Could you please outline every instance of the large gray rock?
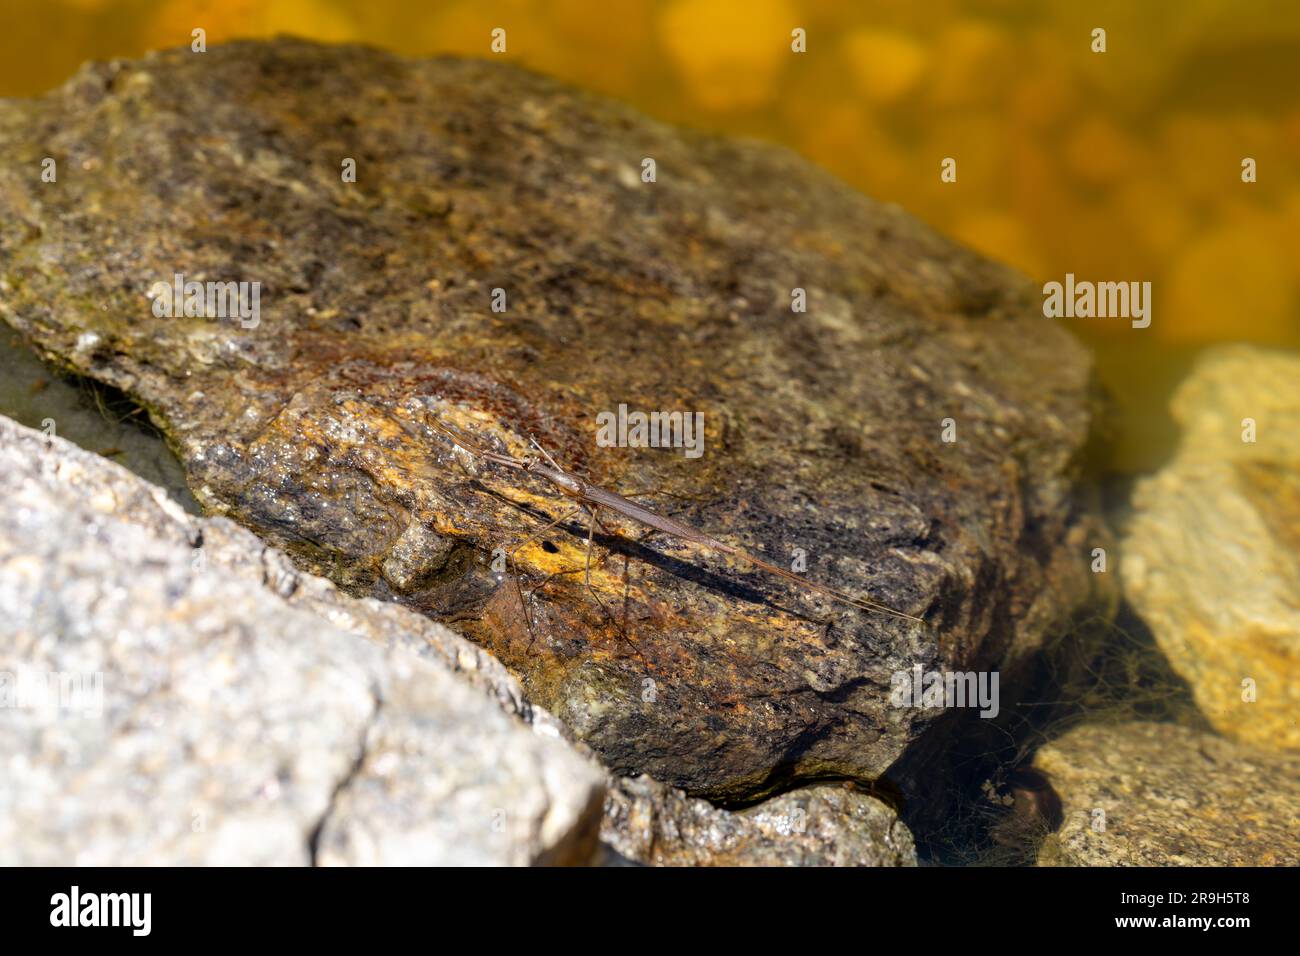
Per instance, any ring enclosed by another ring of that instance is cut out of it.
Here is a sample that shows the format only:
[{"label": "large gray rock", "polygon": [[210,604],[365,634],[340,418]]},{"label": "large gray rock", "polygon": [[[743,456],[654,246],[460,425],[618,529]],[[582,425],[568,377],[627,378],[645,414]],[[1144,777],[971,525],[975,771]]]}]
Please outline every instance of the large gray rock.
[{"label": "large gray rock", "polygon": [[819,784],[791,791],[743,811],[729,812],[644,777],[611,781],[601,837],[624,857],[638,862],[672,866],[915,866],[917,861],[912,835],[887,805],[871,796],[838,784]]},{"label": "large gray rock", "polygon": [[0,713],[0,862],[6,865],[408,863],[507,864],[588,862],[595,850],[604,786],[601,770],[542,726],[531,730],[508,711],[530,716],[515,686],[486,655],[436,624],[398,608],[342,597],[327,582],[294,572],[285,559],[224,519],[193,519],[157,489],[103,459],[0,418],[0,694],[7,695]]}]

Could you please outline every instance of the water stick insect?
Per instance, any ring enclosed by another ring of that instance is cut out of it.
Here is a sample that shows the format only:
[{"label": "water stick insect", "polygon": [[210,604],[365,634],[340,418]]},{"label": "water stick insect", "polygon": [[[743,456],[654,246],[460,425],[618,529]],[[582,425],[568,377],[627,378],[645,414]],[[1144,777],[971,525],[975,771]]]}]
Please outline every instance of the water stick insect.
[{"label": "water stick insect", "polygon": [[566,522],[585,510],[588,516],[584,583],[608,616],[608,612],[591,583],[591,549],[596,525],[602,524],[598,514],[603,510],[713,552],[736,557],[763,571],[864,611],[879,613],[924,625],[925,621],[921,618],[811,580],[671,518],[661,515],[630,499],[589,482],[567,471],[534,440],[529,439],[540,456],[519,458],[487,449],[457,430],[436,421],[432,425],[459,449],[474,460],[542,478],[577,506],[553,521],[514,549],[510,557],[551,528]]}]

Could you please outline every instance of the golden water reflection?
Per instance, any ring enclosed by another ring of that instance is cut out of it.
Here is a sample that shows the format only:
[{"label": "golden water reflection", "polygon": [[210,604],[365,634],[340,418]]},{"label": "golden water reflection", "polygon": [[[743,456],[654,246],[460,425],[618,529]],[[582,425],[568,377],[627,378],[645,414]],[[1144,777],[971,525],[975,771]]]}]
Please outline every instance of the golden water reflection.
[{"label": "golden water reflection", "polygon": [[[786,143],[872,196],[897,202],[942,230],[1038,279],[1148,280],[1153,283],[1153,322],[1148,330],[1131,329],[1124,320],[1073,320],[1072,327],[1098,350],[1101,373],[1119,402],[1121,430],[1113,464],[1122,471],[1151,468],[1170,450],[1174,436],[1163,407],[1170,389],[1200,347],[1227,340],[1300,347],[1300,4],[1267,0],[1148,0],[1144,3],[911,0],[851,4],[811,0],[499,0],[492,2],[273,0],[5,0],[0,3],[0,94],[31,95],[62,82],[82,62],[188,43],[192,28],[202,26],[210,41],[287,32],[328,41],[364,41],[414,56],[445,52],[489,57],[492,28],[506,29],[508,59],[627,101],[658,118]],[[957,159],[957,182],[940,182],[942,158]],[[1241,182],[1244,157],[1257,160],[1258,182]],[[807,53],[789,49],[793,28],[806,30]],[[1106,29],[1107,52],[1092,52],[1092,30]]]}]

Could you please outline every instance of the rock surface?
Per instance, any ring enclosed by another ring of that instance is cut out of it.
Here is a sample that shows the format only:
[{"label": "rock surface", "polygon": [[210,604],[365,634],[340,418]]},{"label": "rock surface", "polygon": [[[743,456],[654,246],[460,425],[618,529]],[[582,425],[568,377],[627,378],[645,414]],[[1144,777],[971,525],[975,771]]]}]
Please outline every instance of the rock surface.
[{"label": "rock surface", "polygon": [[674,866],[915,866],[917,859],[911,834],[888,806],[876,798],[836,784],[819,784],[791,791],[744,811],[730,812],[643,777],[611,781],[601,838],[626,858],[648,864]]},{"label": "rock surface", "polygon": [[[1127,595],[1150,627],[1173,667],[1190,683],[1198,705],[1217,729],[1240,740],[1265,747],[1300,748],[1300,453],[1294,440],[1300,413],[1300,356],[1233,345],[1208,352],[1173,398],[1172,411],[1183,431],[1177,456],[1155,476],[1140,483],[1134,495],[1135,514],[1123,543],[1122,577]],[[1253,419],[1255,442],[1243,441],[1243,421]]]},{"label": "rock surface", "polygon": [[1172,724],[1132,723],[1078,727],[1039,751],[1034,764],[1048,775],[1063,804],[1064,822],[1059,832],[1044,840],[1038,864],[1107,866],[1300,865],[1300,755],[1278,754]]},{"label": "rock surface", "polygon": [[0,418],[0,696],[0,863],[11,865],[337,864],[507,864],[588,862],[595,851],[604,787],[601,770],[552,734],[531,731],[500,706],[528,713],[516,686],[487,655],[443,628],[403,609],[339,595],[329,583],[294,571],[287,560],[223,518],[193,519],[159,490],[104,459]]},{"label": "rock surface", "polygon": [[[510,66],[445,58],[417,62],[366,49],[277,40],[90,66],[48,97],[0,105],[0,314],[56,362],[126,391],[169,436],[203,507],[228,515],[354,593],[395,600],[461,628],[520,676],[532,700],[555,713],[620,774],[648,773],[697,795],[743,802],[821,775],[873,780],[923,734],[937,713],[889,705],[895,672],[1002,667],[1004,688],[1046,635],[1105,599],[1110,575],[1090,575],[1086,561],[1100,534],[1079,489],[1078,462],[1092,427],[1090,362],[1082,348],[1041,314],[1035,291],[1018,277],[940,237],[896,208],[864,198],[784,150],[684,132]],[[530,598],[488,565],[493,549],[511,549],[561,512],[549,487],[489,468],[470,481],[431,422],[439,418],[518,456],[533,434],[555,457],[607,487],[667,491],[647,503],[783,564],[803,548],[811,577],[927,618],[929,627],[853,610],[660,537],[638,544],[601,534],[593,578],[609,613],[582,586],[585,523],[560,524],[518,553]],[[594,416],[626,402],[633,410],[703,412],[705,453],[596,446]],[[259,321],[154,316],[148,294],[180,272],[187,280],[261,282]],[[58,183],[40,182],[41,158],[59,159]],[[657,182],[641,182],[644,157],[657,161]],[[807,312],[792,312],[793,289],[807,292]],[[344,159],[356,159],[356,183],[341,181]],[[940,440],[950,418],[957,441]]]},{"label": "rock surface", "polygon": [[[0,418],[0,460],[5,507],[0,513],[0,693],[16,695],[31,675],[101,673],[104,696],[96,718],[62,710],[39,712],[6,697],[0,739],[11,758],[0,793],[8,862],[79,862],[396,864],[591,861],[602,805],[589,789],[607,777],[599,763],[556,719],[526,699],[518,683],[490,654],[440,625],[394,603],[349,597],[226,519],[189,517],[159,489],[103,459]],[[889,865],[914,862],[910,833],[882,803],[833,786],[808,788],[734,814],[650,780],[609,778],[602,835],[626,860],[653,865],[798,864]],[[130,633],[112,631],[116,611],[100,617],[108,593],[118,609],[131,602]],[[56,787],[60,814],[26,830]],[[53,641],[30,641],[38,616]],[[153,794],[147,813],[138,813],[138,794]],[[271,761],[277,765],[270,784],[258,776]],[[131,720],[113,723],[108,711],[129,712]],[[320,802],[329,804],[314,817],[304,810]],[[31,581],[40,580],[40,602],[31,594]],[[198,685],[183,697],[174,684]],[[257,796],[240,803],[240,788]],[[24,545],[29,532],[42,546]]]}]

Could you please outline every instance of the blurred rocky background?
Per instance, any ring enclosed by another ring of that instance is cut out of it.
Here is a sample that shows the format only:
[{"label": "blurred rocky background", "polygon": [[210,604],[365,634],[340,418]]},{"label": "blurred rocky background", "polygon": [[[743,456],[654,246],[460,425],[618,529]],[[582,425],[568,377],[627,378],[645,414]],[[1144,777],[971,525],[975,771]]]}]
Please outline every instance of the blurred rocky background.
[{"label": "blurred rocky background", "polygon": [[[1222,340],[1300,346],[1300,257],[1293,254],[1300,214],[1300,7],[1286,0],[1256,0],[1245,10],[1231,0],[1072,3],[1031,0],[887,0],[862,5],[819,0],[622,0],[606,5],[583,0],[187,0],[2,0],[0,9],[0,96],[34,95],[62,83],[85,60],[127,56],[188,43],[192,28],[206,28],[209,43],[285,32],[331,42],[367,42],[410,56],[449,52],[488,57],[491,29],[507,30],[506,59],[627,102],[657,119],[781,142],[875,198],[896,202],[928,223],[1042,282],[1073,272],[1083,279],[1152,281],[1155,313],[1151,328],[1135,333],[1123,321],[1078,319],[1069,325],[1098,351],[1100,373],[1117,402],[1117,440],[1109,455],[1120,473],[1151,469],[1172,454],[1178,436],[1167,401],[1203,346]],[[788,36],[795,26],[807,30],[808,54],[791,55]],[[958,182],[942,184],[937,173],[942,157],[958,159]],[[1242,184],[1239,164],[1246,155],[1258,160],[1258,183]],[[1107,53],[1092,53],[1090,32],[1107,29]]]}]

